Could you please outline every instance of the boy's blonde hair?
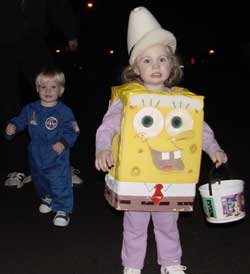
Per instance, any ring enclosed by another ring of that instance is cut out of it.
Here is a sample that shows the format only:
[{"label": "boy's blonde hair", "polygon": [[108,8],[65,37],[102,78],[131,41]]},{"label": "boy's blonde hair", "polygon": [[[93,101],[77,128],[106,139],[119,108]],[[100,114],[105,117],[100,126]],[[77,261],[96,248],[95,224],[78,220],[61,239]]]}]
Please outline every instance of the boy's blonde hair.
[{"label": "boy's blonde hair", "polygon": [[37,88],[38,88],[40,84],[42,79],[45,78],[50,78],[54,79],[58,82],[60,86],[65,87],[65,77],[64,72],[57,68],[51,68],[45,67],[47,68],[43,68],[37,76],[35,82]]},{"label": "boy's blonde hair", "polygon": [[[164,83],[165,86],[170,88],[171,87],[179,83],[181,80],[183,76],[183,71],[181,67],[181,63],[179,57],[174,53],[172,48],[170,46],[166,46],[167,55],[170,63],[171,68],[171,72],[169,77]],[[135,68],[137,63],[137,59],[136,58],[134,62],[132,65],[128,65],[123,71],[121,77],[122,83],[133,82],[139,82],[140,84],[144,84],[141,78],[134,72],[134,68]]]}]

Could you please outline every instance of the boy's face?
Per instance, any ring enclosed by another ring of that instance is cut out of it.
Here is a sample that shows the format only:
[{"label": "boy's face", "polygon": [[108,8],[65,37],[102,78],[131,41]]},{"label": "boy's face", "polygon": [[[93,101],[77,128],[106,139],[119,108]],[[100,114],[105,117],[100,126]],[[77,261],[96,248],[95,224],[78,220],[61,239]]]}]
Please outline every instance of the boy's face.
[{"label": "boy's face", "polygon": [[40,84],[38,86],[37,90],[39,94],[41,101],[42,105],[47,106],[53,106],[57,101],[59,97],[61,97],[64,91],[64,87],[61,86],[56,79],[52,78],[45,78],[45,77],[40,80]]}]

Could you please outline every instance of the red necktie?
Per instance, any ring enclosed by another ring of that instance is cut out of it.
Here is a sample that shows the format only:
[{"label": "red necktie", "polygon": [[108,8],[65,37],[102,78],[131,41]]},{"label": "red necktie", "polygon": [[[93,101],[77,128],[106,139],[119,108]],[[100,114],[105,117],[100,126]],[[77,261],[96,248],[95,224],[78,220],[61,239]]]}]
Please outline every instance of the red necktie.
[{"label": "red necktie", "polygon": [[154,205],[158,205],[163,198],[164,196],[161,191],[163,189],[163,185],[161,184],[156,184],[154,188],[155,188],[155,191],[151,198],[152,202],[153,200]]}]

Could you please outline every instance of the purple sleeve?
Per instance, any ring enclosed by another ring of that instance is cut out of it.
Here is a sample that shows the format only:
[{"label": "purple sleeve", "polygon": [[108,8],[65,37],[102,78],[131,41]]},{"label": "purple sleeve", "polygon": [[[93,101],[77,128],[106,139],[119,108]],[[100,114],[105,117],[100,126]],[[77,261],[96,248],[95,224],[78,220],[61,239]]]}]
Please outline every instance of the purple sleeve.
[{"label": "purple sleeve", "polygon": [[96,134],[96,153],[97,153],[102,150],[107,149],[112,149],[112,140],[115,134],[120,131],[120,129],[122,114],[123,105],[120,99],[118,99],[110,106],[108,110],[104,116],[102,123],[98,128]]},{"label": "purple sleeve", "polygon": [[216,140],[214,134],[213,130],[212,130],[206,122],[204,122],[203,127],[203,139],[202,148],[207,154],[211,154],[218,151],[223,151]]}]

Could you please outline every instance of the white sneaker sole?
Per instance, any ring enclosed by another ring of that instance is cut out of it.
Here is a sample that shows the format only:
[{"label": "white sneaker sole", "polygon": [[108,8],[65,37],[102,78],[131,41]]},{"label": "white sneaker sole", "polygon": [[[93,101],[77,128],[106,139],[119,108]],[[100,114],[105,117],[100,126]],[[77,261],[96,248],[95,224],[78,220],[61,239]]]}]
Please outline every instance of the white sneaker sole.
[{"label": "white sneaker sole", "polygon": [[22,188],[24,184],[22,183],[24,182],[9,181],[5,181],[4,185],[9,188],[14,189],[18,189]]},{"label": "white sneaker sole", "polygon": [[29,183],[33,180],[32,179],[31,175],[27,176],[26,175],[23,181],[23,184]]},{"label": "white sneaker sole", "polygon": [[72,178],[72,184],[73,186],[77,186],[83,184],[83,180],[78,176],[77,175],[73,175]]},{"label": "white sneaker sole", "polygon": [[68,219],[68,220],[67,220],[63,218],[57,217],[58,218],[54,218],[53,223],[56,227],[57,226],[64,227],[68,225],[69,223],[69,217]]},{"label": "white sneaker sole", "polygon": [[39,207],[39,212],[45,214],[46,214],[52,211],[52,208],[44,204],[41,204]]}]

